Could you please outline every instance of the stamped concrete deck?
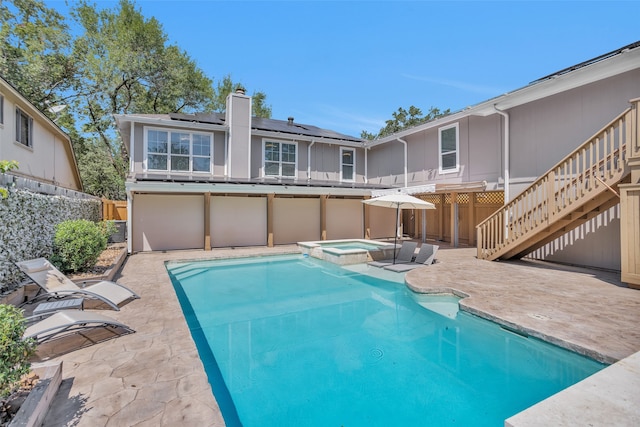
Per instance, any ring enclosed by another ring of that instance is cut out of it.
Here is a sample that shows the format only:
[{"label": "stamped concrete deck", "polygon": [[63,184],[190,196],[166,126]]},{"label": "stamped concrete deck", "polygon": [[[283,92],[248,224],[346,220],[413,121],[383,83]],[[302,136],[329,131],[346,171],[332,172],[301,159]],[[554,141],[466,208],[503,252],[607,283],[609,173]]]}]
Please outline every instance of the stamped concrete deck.
[{"label": "stamped concrete deck", "polygon": [[[128,258],[117,280],[140,294],[141,298],[124,306],[121,311],[104,313],[132,327],[137,333],[117,337],[73,351],[58,356],[64,343],[40,347],[39,357],[63,361],[63,385],[45,422],[46,427],[72,426],[223,426],[224,422],[210,388],[164,265],[166,260],[202,259],[296,252],[296,247],[225,249],[210,251],[181,251],[136,254]],[[439,264],[407,274],[407,280],[413,289],[423,292],[450,289],[470,295],[462,303],[464,309],[606,361],[616,361],[640,350],[640,291],[620,287],[615,275],[599,272],[550,266],[543,263],[495,263],[475,260],[474,249],[441,249],[438,253]],[[640,386],[637,377],[616,393],[631,398],[630,403],[637,402]],[[635,409],[626,409],[620,425],[635,425],[640,411],[636,403]],[[525,422],[539,416],[535,415],[516,420],[515,426],[530,425]],[[97,341],[106,337],[102,334],[87,337]],[[67,348],[82,343],[75,341],[66,343]],[[554,425],[574,425],[569,417],[567,422]],[[591,420],[593,425],[610,425]],[[637,375],[639,365],[632,363]]]}]

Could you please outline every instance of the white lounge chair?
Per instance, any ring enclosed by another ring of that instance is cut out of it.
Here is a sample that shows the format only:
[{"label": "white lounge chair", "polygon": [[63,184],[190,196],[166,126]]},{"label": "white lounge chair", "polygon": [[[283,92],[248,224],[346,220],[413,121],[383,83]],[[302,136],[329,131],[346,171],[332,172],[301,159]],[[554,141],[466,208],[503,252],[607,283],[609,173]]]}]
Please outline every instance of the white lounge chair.
[{"label": "white lounge chair", "polygon": [[[36,340],[37,344],[41,344],[47,341],[85,330],[101,327],[108,328],[123,328],[127,333],[136,332],[127,326],[109,317],[93,312],[77,310],[64,310],[38,321],[27,327],[23,335],[23,339],[32,338]],[[27,322],[32,321],[34,318],[27,318]],[[42,316],[34,316],[38,319]]]},{"label": "white lounge chair", "polygon": [[440,246],[434,245],[424,243],[421,247],[414,261],[410,263],[402,264],[388,265],[383,268],[389,270],[396,272],[405,272],[422,266],[431,265],[434,261],[435,255]]},{"label": "white lounge chair", "polygon": [[368,266],[369,265],[376,267],[384,267],[388,265],[392,265],[400,263],[408,263],[412,261],[415,250],[417,246],[417,242],[407,241],[402,243],[401,249],[399,250],[398,254],[395,259],[388,259],[368,262]]},{"label": "white lounge chair", "polygon": [[129,289],[121,285],[114,282],[101,280],[93,280],[83,281],[82,284],[87,286],[80,287],[62,273],[47,260],[43,257],[16,263],[19,269],[24,273],[40,287],[44,294],[39,293],[31,302],[35,302],[41,300],[59,299],[71,296],[74,297],[82,297],[92,299],[96,299],[104,302],[115,310],[119,310],[119,305],[126,301],[139,298],[137,294]]}]

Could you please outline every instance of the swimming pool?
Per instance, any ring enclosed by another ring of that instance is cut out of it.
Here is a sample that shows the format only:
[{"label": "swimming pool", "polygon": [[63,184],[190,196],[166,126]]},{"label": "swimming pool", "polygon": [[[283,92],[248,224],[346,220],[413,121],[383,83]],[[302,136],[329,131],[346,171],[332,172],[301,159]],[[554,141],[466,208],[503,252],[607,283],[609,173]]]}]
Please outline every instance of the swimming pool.
[{"label": "swimming pool", "polygon": [[401,284],[383,280],[315,259],[297,255],[185,263],[169,263],[167,267],[217,400],[228,425],[259,426],[301,425],[310,426],[423,426],[476,425],[502,426],[505,419],[603,368],[602,364],[545,343],[508,332],[494,324],[463,312],[452,313],[441,306],[452,302],[414,294]]}]

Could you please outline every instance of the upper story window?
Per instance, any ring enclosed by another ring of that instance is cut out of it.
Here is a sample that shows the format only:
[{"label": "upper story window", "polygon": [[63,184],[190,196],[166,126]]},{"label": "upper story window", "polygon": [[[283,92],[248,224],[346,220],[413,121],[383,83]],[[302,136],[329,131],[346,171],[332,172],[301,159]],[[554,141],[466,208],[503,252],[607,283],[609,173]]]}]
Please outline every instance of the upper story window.
[{"label": "upper story window", "polygon": [[341,162],[341,170],[340,181],[355,181],[355,150],[351,148],[346,148],[342,147],[340,150]]},{"label": "upper story window", "polygon": [[211,171],[212,155],[212,138],[210,134],[162,130],[147,128],[145,134],[145,144],[146,170],[185,172],[203,172],[207,173]]},{"label": "upper story window", "polygon": [[16,141],[28,147],[32,147],[33,141],[33,119],[20,109],[16,107]]},{"label": "upper story window", "polygon": [[439,128],[439,173],[446,173],[457,172],[459,169],[459,139],[458,124],[456,123],[445,127]]},{"label": "upper story window", "polygon": [[263,164],[264,176],[288,177],[295,178],[297,169],[297,143],[289,143],[270,141],[263,141]]},{"label": "upper story window", "polygon": [[4,97],[1,93],[0,96],[0,125],[4,124]]}]

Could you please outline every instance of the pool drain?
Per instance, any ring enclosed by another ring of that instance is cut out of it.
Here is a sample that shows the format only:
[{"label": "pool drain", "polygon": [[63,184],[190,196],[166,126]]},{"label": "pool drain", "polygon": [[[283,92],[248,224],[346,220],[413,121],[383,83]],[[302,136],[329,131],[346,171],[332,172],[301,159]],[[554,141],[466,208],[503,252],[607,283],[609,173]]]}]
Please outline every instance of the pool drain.
[{"label": "pool drain", "polygon": [[381,360],[384,355],[383,351],[381,349],[377,348],[374,348],[370,350],[370,355],[373,360],[376,361]]}]

